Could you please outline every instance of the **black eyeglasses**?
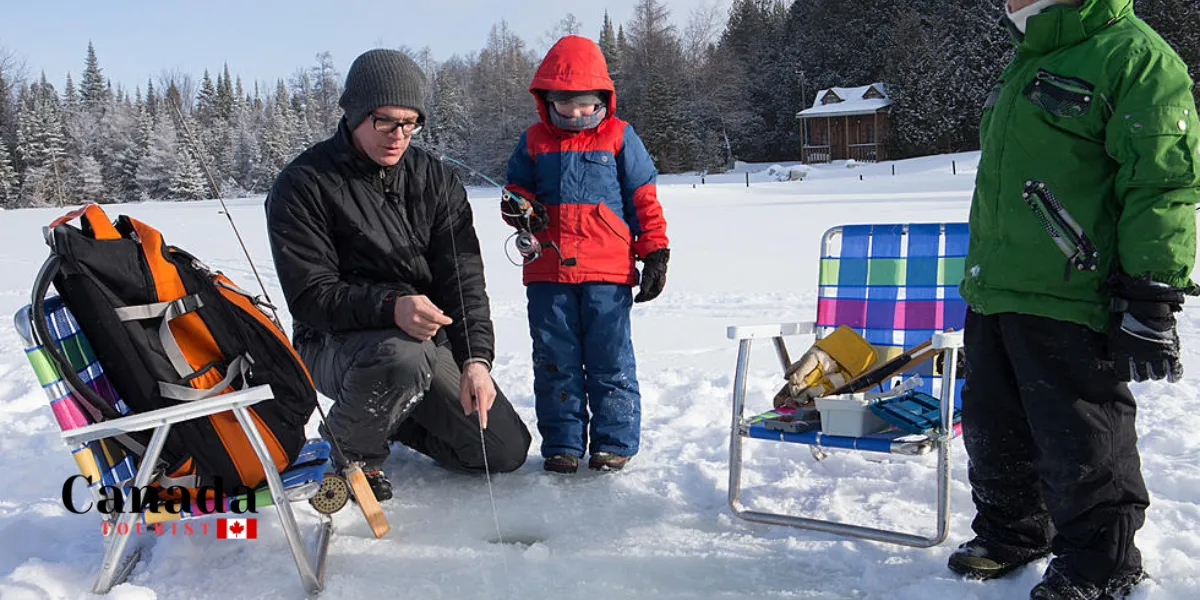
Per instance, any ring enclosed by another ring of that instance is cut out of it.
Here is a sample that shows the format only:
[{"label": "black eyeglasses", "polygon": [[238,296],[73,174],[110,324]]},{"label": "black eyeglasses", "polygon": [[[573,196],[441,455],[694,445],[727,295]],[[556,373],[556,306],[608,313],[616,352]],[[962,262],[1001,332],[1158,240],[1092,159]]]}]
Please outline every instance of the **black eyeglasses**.
[{"label": "black eyeglasses", "polygon": [[385,117],[381,117],[370,113],[369,118],[371,119],[374,130],[381,133],[389,134],[399,129],[407,136],[411,136],[415,135],[421,131],[423,127],[423,123],[416,121],[401,121]]}]

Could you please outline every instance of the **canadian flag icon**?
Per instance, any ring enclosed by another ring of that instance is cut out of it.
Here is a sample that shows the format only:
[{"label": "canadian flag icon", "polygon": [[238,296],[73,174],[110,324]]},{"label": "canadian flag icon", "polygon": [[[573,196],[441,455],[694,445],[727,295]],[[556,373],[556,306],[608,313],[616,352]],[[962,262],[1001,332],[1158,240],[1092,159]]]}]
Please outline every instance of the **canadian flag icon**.
[{"label": "canadian flag icon", "polygon": [[256,518],[230,519],[221,518],[217,520],[217,526],[216,530],[218,539],[255,539],[257,536]]}]

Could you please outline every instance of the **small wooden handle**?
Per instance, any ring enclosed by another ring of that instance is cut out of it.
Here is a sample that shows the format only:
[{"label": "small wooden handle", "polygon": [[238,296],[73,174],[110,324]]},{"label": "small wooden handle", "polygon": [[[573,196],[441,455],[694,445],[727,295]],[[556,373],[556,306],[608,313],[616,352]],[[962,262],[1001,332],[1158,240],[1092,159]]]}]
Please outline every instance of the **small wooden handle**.
[{"label": "small wooden handle", "polygon": [[389,532],[390,526],[375,495],[365,477],[360,466],[353,465],[346,468],[343,474],[347,479],[354,494],[354,497],[361,509],[376,538],[381,538]]}]

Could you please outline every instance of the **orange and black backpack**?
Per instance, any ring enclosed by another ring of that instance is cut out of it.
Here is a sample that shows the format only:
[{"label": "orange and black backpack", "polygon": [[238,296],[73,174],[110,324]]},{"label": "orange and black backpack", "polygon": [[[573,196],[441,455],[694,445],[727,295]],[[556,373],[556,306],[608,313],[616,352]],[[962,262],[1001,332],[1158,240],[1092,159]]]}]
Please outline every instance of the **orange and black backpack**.
[{"label": "orange and black backpack", "polygon": [[[250,407],[251,415],[280,472],[295,460],[305,442],[304,427],[316,405],[316,393],[308,372],[278,324],[264,312],[265,302],[241,290],[222,274],[211,270],[186,251],[166,244],[157,229],[124,215],[112,223],[99,206],[91,204],[55,220],[44,232],[51,252],[36,281],[32,317],[34,333],[43,341],[52,339],[42,304],[52,283],[92,346],[99,363],[126,405],[136,414],[263,384],[271,386],[273,398]],[[241,485],[256,486],[266,479],[262,466],[232,411],[173,424],[161,455],[159,484],[188,487],[217,486],[229,493]],[[103,420],[119,417],[112,405],[82,381],[53,342],[44,345],[69,385]],[[147,444],[148,435],[131,434],[133,446]],[[81,217],[81,228],[69,223]]]}]

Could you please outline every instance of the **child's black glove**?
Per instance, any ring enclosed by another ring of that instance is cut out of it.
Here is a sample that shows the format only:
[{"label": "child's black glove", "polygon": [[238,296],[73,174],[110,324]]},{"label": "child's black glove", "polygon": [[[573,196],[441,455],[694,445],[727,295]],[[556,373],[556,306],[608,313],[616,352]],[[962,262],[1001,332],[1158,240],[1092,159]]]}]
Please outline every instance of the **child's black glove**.
[{"label": "child's black glove", "polygon": [[1173,383],[1182,378],[1183,369],[1180,360],[1180,343],[1175,329],[1176,323],[1173,313],[1181,310],[1186,291],[1144,278],[1135,279],[1124,274],[1118,274],[1113,290],[1112,311],[1118,315],[1109,335],[1109,354],[1120,381],[1139,381],[1165,379]]},{"label": "child's black glove", "polygon": [[662,248],[652,252],[643,258],[644,265],[642,269],[639,292],[633,301],[639,303],[652,300],[660,295],[665,284],[667,268],[670,252],[668,248]]},{"label": "child's black glove", "polygon": [[546,228],[549,220],[545,205],[533,199],[526,198],[507,189],[502,196],[501,205],[502,216],[507,224],[520,230],[527,230],[531,233],[538,233]]}]

